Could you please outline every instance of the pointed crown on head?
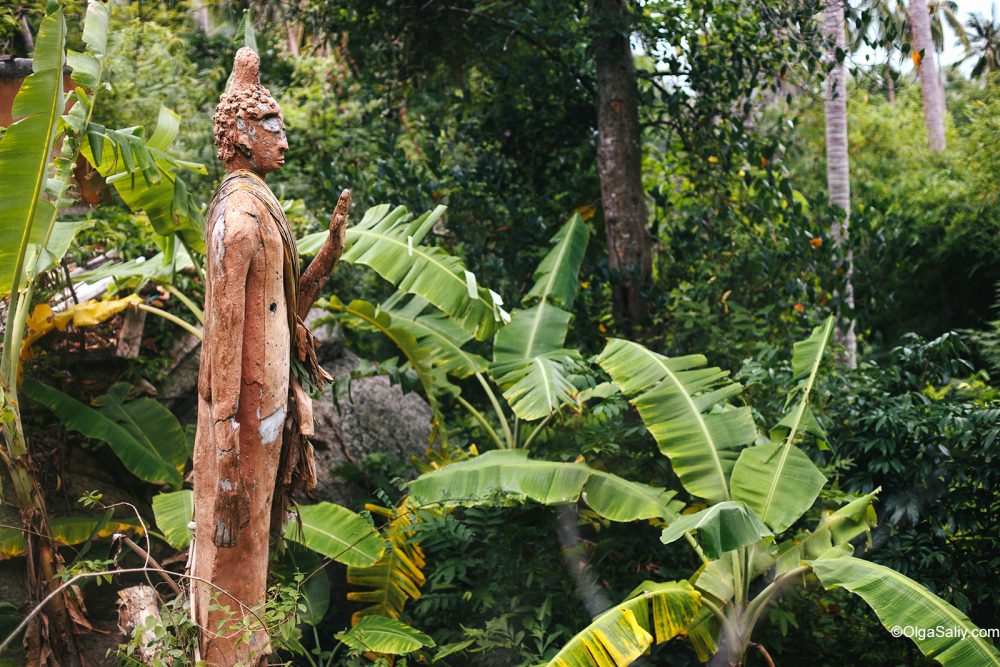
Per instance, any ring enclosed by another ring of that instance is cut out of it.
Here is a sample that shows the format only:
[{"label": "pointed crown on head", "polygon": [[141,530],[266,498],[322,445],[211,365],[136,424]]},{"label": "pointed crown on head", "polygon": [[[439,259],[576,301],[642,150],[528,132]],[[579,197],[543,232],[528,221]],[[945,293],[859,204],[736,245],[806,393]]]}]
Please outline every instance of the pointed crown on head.
[{"label": "pointed crown on head", "polygon": [[225,163],[235,156],[239,147],[243,146],[247,152],[252,148],[245,131],[245,120],[258,120],[268,115],[281,113],[280,108],[268,90],[260,84],[260,59],[255,51],[247,47],[238,49],[236,54],[229,88],[222,94],[214,116],[214,133],[219,159]]}]

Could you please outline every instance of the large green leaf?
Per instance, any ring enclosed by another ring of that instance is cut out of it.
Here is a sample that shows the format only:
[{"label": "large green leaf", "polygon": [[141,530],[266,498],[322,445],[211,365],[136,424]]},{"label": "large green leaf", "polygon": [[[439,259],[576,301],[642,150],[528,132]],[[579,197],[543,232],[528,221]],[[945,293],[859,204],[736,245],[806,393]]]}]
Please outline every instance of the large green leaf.
[{"label": "large green leaf", "polygon": [[517,416],[526,421],[536,420],[548,416],[564,405],[573,403],[577,390],[568,377],[580,360],[575,350],[560,350],[517,361],[495,365],[493,370],[496,383],[504,389],[503,396]]},{"label": "large green leaf", "polygon": [[539,265],[533,276],[535,282],[524,298],[525,302],[536,298],[541,304],[555,298],[564,308],[570,308],[577,292],[578,284],[578,275],[585,253],[590,232],[590,228],[579,214],[575,214],[560,229],[553,238],[553,247]]},{"label": "large green leaf", "polygon": [[611,339],[597,361],[635,407],[661,450],[670,460],[683,485],[690,493],[713,502],[730,500],[729,477],[741,448],[756,438],[756,430],[749,407],[731,407],[725,402],[742,392],[742,385],[728,381],[728,373],[716,368],[703,368],[707,360],[701,355],[667,358],[631,341]]},{"label": "large green leaf", "polygon": [[494,362],[491,368],[491,375],[504,391],[504,396],[513,411],[519,418],[530,421],[548,416],[564,405],[573,403],[578,390],[569,379],[579,359],[578,352],[563,348],[572,314],[553,305],[550,299],[569,306],[576,294],[578,272],[586,247],[589,229],[579,215],[575,215],[555,234],[553,247],[534,274],[535,284],[526,296],[525,301],[538,300],[532,308],[516,310],[507,326],[497,332],[494,342]]},{"label": "large green leaf", "polygon": [[662,643],[687,632],[689,625],[699,616],[701,595],[686,581],[657,583],[645,582],[632,592],[629,599],[605,612],[585,629],[573,637],[547,665],[551,667],[591,667],[595,665],[611,667],[624,667],[644,653],[653,642]]},{"label": "large green leaf", "polygon": [[187,460],[187,446],[183,430],[173,415],[161,404],[149,397],[125,402],[130,386],[122,382],[113,385],[106,394],[97,400],[99,411],[51,387],[25,376],[22,387],[26,396],[46,406],[56,415],[66,428],[105,442],[122,462],[128,470],[144,481],[167,484],[173,488],[180,488],[183,481],[182,471]]},{"label": "large green leaf", "polygon": [[421,504],[477,505],[503,502],[511,498],[531,500],[546,505],[553,505],[576,502],[581,499],[598,514],[610,520],[624,522],[654,518],[673,519],[683,505],[679,501],[673,500],[674,492],[631,481],[590,467],[585,464],[530,460],[526,450],[495,450],[470,460],[454,463],[422,475],[409,484],[410,495]]},{"label": "large green leaf", "polygon": [[694,533],[706,556],[711,559],[718,559],[725,552],[755,543],[772,534],[751,509],[739,502],[727,501],[710,506],[698,512],[680,517],[665,528],[661,536],[661,541],[666,544],[670,544],[689,532]]},{"label": "large green leaf", "polygon": [[569,377],[579,360],[578,352],[562,347],[567,334],[571,314],[548,303],[542,302],[532,308],[517,310],[512,314],[510,323],[497,332],[494,343],[494,362],[490,369],[493,378],[504,391],[504,396],[517,416],[528,421],[545,417],[564,405],[572,403],[577,392]]},{"label": "large green leaf", "polygon": [[351,648],[359,652],[368,652],[391,655],[406,655],[422,648],[435,646],[433,639],[396,619],[378,616],[365,616],[351,629],[337,634],[336,638]]},{"label": "large green leaf", "polygon": [[733,497],[746,503],[777,533],[786,530],[812,506],[826,482],[826,478],[806,454],[795,445],[796,436],[804,425],[814,431],[819,427],[809,408],[809,401],[824,353],[833,330],[834,320],[831,316],[806,339],[793,345],[793,379],[799,380],[795,391],[798,395],[798,401],[793,409],[772,432],[772,436],[785,436],[782,444],[770,443],[744,449],[732,472],[731,488]]},{"label": "large green leaf", "polygon": [[858,595],[874,610],[885,628],[890,629],[896,637],[898,631],[911,637],[923,654],[939,662],[946,667],[984,667],[988,665],[1000,666],[1000,654],[989,638],[960,611],[932,593],[919,583],[887,567],[850,556],[835,556],[816,559],[809,563],[824,586],[829,589],[840,587]]},{"label": "large green leaf", "polygon": [[340,314],[343,321],[350,326],[364,327],[382,334],[389,338],[404,355],[420,381],[432,409],[437,410],[437,397],[436,380],[431,364],[431,354],[429,350],[421,346],[407,328],[395,323],[390,313],[381,310],[372,303],[362,300],[354,300],[346,305],[335,296],[320,304],[328,309]]},{"label": "large green leaf", "polygon": [[3,176],[3,195],[0,200],[0,294],[7,294],[17,287],[29,243],[43,243],[48,222],[54,215],[54,206],[43,195],[55,140],[59,132],[59,120],[65,105],[63,87],[64,45],[66,27],[62,11],[58,10],[44,18],[39,27],[33,61],[33,73],[24,80],[13,103],[12,116],[17,120],[9,126],[0,141],[0,172]]},{"label": "large green leaf", "polygon": [[546,303],[541,303],[535,307],[514,311],[509,324],[497,332],[494,343],[494,375],[503,374],[507,369],[507,365],[562,350],[572,315],[568,312]]},{"label": "large green leaf", "polygon": [[365,518],[341,506],[326,501],[317,504],[298,506],[298,515],[290,520],[285,527],[286,539],[300,544],[327,557],[349,566],[370,566],[383,556],[385,546],[381,536]]},{"label": "large green leaf", "polygon": [[414,296],[404,305],[399,305],[398,293],[381,305],[381,309],[391,315],[393,325],[406,329],[416,340],[419,344],[430,352],[433,364],[439,367],[445,372],[461,379],[486,371],[488,364],[483,357],[463,349],[464,344],[474,337],[453,320],[442,313],[420,297]]},{"label": "large green leaf", "polygon": [[[831,513],[827,513],[822,516],[819,525],[811,532],[794,541],[798,548],[795,554],[794,565],[798,566],[798,561],[817,558],[833,547],[843,547],[859,536],[870,532],[877,524],[877,516],[872,503],[881,489],[877,489],[871,493],[862,496]],[[779,553],[784,551],[779,544]]]},{"label": "large green leaf", "polygon": [[731,484],[733,498],[741,501],[754,510],[776,534],[787,529],[813,505],[826,482],[826,478],[805,453],[793,444],[789,442],[784,444],[768,443],[747,448],[743,450],[733,470]]},{"label": "large green leaf", "polygon": [[168,151],[179,130],[180,117],[171,110],[161,106],[156,125],[148,141],[144,141],[141,128],[111,130],[93,123],[88,128],[89,142],[83,146],[81,152],[101,175],[112,184],[130,210],[145,212],[156,232],[164,236],[180,235],[188,247],[199,252],[204,252],[204,220],[199,208],[194,202],[178,172],[184,168],[203,174],[207,173],[204,165],[182,161]]},{"label": "large green leaf", "polygon": [[[481,340],[492,334],[508,316],[493,293],[478,286],[460,258],[449,254],[439,247],[420,245],[421,241],[445,211],[443,205],[411,221],[404,206],[391,210],[387,204],[370,208],[359,223],[347,230],[347,247],[341,259],[346,262],[369,266],[403,292],[419,295],[429,301]],[[300,245],[300,252],[306,252],[313,241],[308,236]]]},{"label": "large green leaf", "polygon": [[152,499],[152,507],[157,528],[162,532],[168,544],[176,549],[182,549],[188,545],[193,536],[188,524],[193,520],[194,506],[193,491],[189,489],[184,489],[180,491],[156,494]]}]

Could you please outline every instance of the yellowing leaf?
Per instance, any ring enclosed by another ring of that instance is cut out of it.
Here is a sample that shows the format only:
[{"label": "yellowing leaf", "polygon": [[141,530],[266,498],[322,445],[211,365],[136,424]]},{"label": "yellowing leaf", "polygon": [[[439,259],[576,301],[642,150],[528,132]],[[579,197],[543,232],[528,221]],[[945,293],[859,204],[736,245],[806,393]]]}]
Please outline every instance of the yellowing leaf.
[{"label": "yellowing leaf", "polygon": [[129,306],[142,303],[142,298],[133,294],[124,298],[101,301],[93,300],[71,306],[58,313],[54,313],[48,303],[38,304],[32,312],[27,321],[27,331],[22,343],[21,354],[22,358],[26,358],[27,349],[37,340],[54,329],[63,331],[70,322],[76,327],[87,327],[99,324],[119,313]]},{"label": "yellowing leaf", "polygon": [[592,205],[585,205],[579,207],[575,209],[575,213],[579,214],[581,218],[585,221],[591,219],[594,215],[596,211],[596,207]]},{"label": "yellowing leaf", "polygon": [[[112,519],[102,525],[99,518],[83,516],[65,516],[52,519],[50,525],[54,540],[60,545],[74,545],[82,543],[93,537],[99,539],[107,538],[116,533],[130,532],[141,535],[142,528],[135,519]],[[22,530],[12,527],[0,529],[0,561],[15,557],[23,556],[25,552],[25,544]]]}]

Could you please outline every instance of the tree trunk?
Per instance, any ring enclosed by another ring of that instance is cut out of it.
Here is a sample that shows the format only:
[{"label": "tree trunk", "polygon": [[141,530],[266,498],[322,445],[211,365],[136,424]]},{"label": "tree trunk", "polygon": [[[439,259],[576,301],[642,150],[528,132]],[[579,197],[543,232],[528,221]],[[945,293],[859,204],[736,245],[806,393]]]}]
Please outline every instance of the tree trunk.
[{"label": "tree trunk", "polygon": [[891,68],[890,58],[887,58],[886,65],[886,71],[885,75],[888,93],[888,101],[890,105],[894,105],[896,100],[895,90],[895,86]]},{"label": "tree trunk", "polygon": [[204,0],[197,0],[192,3],[191,12],[196,28],[202,33],[206,35],[211,33],[210,17],[207,4]]},{"label": "tree trunk", "polygon": [[555,507],[555,526],[562,552],[564,564],[573,581],[576,594],[592,618],[595,618],[613,606],[611,599],[601,584],[589,563],[579,530],[578,509],[576,504],[566,504]]},{"label": "tree trunk", "polygon": [[635,69],[629,44],[627,11],[624,0],[588,0],[592,33],[592,47],[596,61],[597,79],[597,111],[598,131],[597,162],[610,266],[614,282],[614,311],[627,330],[646,317],[647,310],[645,291],[651,279],[651,248],[641,170],[642,149],[638,112],[638,99]]},{"label": "tree trunk", "polygon": [[846,47],[844,9],[843,0],[827,0],[824,7],[823,32],[828,44],[826,58],[832,66],[826,82],[825,91],[826,145],[828,193],[830,204],[843,210],[843,218],[832,225],[830,233],[839,258],[839,272],[843,280],[841,287],[843,295],[840,305],[848,311],[847,321],[842,317],[838,323],[837,338],[845,348],[843,365],[852,369],[857,365],[857,347],[853,315],[854,299],[852,279],[853,261],[851,250],[846,247],[849,235],[850,201],[850,190],[847,131],[846,88],[846,69],[842,62],[837,62],[837,50],[843,52]]},{"label": "tree trunk", "polygon": [[931,151],[942,151],[946,148],[944,125],[944,100],[943,89],[938,80],[934,46],[931,35],[929,14],[926,0],[909,0],[909,16],[912,28],[911,40],[914,52],[920,54],[918,66],[925,120],[928,136],[928,146]]}]

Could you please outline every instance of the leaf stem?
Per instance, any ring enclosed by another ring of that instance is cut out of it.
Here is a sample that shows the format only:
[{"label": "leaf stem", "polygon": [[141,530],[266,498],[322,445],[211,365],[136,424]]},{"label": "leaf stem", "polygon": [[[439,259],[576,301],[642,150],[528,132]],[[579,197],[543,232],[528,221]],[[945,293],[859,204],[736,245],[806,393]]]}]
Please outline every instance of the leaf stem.
[{"label": "leaf stem", "polygon": [[137,309],[157,315],[184,329],[188,332],[196,337],[200,340],[203,338],[203,332],[193,325],[171,313],[144,303],[137,304]]},{"label": "leaf stem", "polygon": [[497,444],[498,448],[502,449],[506,448],[503,442],[499,437],[495,430],[480,412],[459,394],[457,397],[458,402],[471,413],[474,418],[480,423],[494,442]]},{"label": "leaf stem", "polygon": [[179,301],[185,305],[200,324],[204,325],[204,313],[192,300],[173,284],[169,284],[165,287],[170,293],[177,297]]},{"label": "leaf stem", "polygon": [[532,431],[523,443],[522,448],[524,449],[528,449],[535,438],[547,424],[555,414],[554,412],[546,416]]},{"label": "leaf stem", "polygon": [[509,424],[504,414],[501,406],[494,393],[480,371],[475,374],[475,375],[487,396],[497,416],[504,434],[507,444],[505,448],[514,448],[516,445],[515,440],[511,432]]}]

